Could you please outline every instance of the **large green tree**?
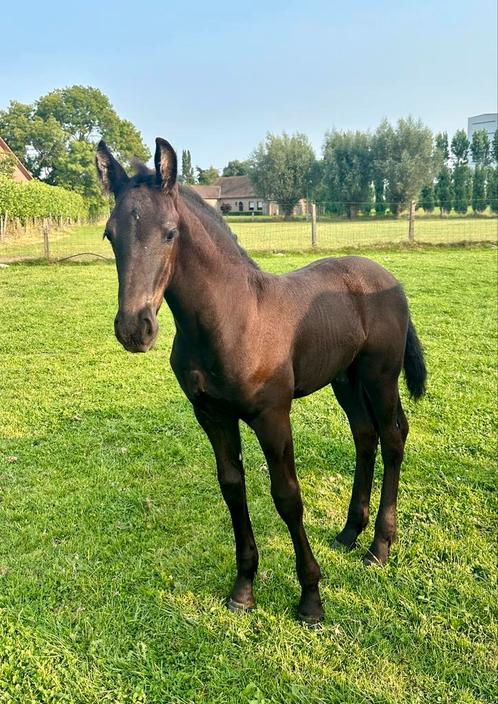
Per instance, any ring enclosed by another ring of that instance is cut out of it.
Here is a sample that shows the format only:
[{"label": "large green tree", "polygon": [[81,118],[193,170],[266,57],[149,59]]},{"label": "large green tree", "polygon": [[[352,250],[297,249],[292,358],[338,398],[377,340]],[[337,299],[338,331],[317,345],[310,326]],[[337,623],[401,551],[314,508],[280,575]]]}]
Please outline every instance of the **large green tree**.
[{"label": "large green tree", "polygon": [[129,166],[133,158],[148,160],[150,153],[143,143],[141,136],[132,123],[119,117],[107,97],[99,89],[77,85],[50,92],[30,105],[12,101],[7,109],[0,112],[0,133],[19,158],[25,163],[34,176],[48,183],[72,189],[81,193],[98,208],[103,202],[94,167],[94,148],[99,139],[104,139],[122,163]]},{"label": "large green tree", "polygon": [[313,176],[315,161],[314,152],[308,139],[304,134],[298,133],[291,136],[285,132],[281,135],[268,134],[264,142],[260,144],[251,157],[251,170],[250,175],[260,196],[278,203],[286,217],[290,216],[300,199],[305,197]]},{"label": "large green tree", "polygon": [[420,121],[410,118],[398,120],[397,126],[392,126],[386,119],[381,123],[374,134],[372,147],[374,152],[375,170],[383,175],[387,185],[387,199],[392,213],[397,214],[413,200],[417,200],[423,186],[432,183],[437,166],[437,161],[434,156],[432,133],[429,128],[425,127]]},{"label": "large green tree", "polygon": [[221,175],[225,177],[232,176],[248,175],[250,171],[251,165],[250,160],[231,160],[224,168]]},{"label": "large green tree", "polygon": [[206,169],[203,169],[199,167],[196,167],[198,174],[197,180],[199,184],[204,185],[210,185],[216,182],[220,178],[219,171],[213,166],[211,166]]},{"label": "large green tree", "polygon": [[338,204],[344,207],[349,217],[354,217],[360,209],[368,213],[372,205],[372,190],[371,186],[373,177],[372,162],[371,137],[368,133],[357,132],[345,132],[331,131],[326,134],[323,152],[323,170],[322,177],[328,202]]}]

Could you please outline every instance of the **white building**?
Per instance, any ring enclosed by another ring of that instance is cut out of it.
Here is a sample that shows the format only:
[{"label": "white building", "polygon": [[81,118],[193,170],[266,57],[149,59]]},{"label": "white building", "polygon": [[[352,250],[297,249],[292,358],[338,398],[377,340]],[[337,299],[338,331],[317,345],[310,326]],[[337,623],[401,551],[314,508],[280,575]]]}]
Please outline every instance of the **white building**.
[{"label": "white building", "polygon": [[490,141],[493,139],[494,133],[498,128],[498,113],[485,113],[468,118],[468,122],[467,135],[470,142],[474,133],[479,130],[485,130],[487,133]]}]

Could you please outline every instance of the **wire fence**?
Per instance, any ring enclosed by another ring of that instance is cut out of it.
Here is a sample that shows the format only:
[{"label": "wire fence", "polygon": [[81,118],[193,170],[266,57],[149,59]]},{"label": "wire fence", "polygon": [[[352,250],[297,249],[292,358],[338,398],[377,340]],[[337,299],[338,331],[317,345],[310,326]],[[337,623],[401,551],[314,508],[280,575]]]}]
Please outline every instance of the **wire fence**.
[{"label": "wire fence", "polygon": [[[252,252],[324,250],[329,251],[410,245],[443,245],[452,246],[485,243],[498,244],[498,218],[489,209],[482,214],[428,213],[412,208],[397,216],[369,214],[361,214],[354,217],[325,215],[323,206],[310,208],[311,214],[288,219],[257,216],[227,216],[227,223],[242,246]],[[27,228],[23,223],[9,222],[10,227],[3,228],[0,240],[0,263],[41,259],[56,261],[94,257],[112,259],[112,251],[108,242],[102,240],[103,223],[76,225],[47,218]]]}]

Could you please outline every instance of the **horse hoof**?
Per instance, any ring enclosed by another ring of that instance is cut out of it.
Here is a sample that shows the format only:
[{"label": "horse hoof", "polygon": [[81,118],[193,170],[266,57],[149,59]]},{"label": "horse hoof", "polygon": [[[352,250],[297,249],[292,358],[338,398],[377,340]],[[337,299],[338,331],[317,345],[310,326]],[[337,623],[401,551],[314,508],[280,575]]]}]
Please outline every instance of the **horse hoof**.
[{"label": "horse hoof", "polygon": [[384,567],[383,563],[374,555],[371,553],[367,553],[364,558],[363,561],[363,565],[368,568],[373,567],[381,568]]},{"label": "horse hoof", "polygon": [[241,613],[248,612],[253,610],[254,606],[248,606],[242,603],[235,601],[230,598],[227,603],[227,607],[230,612],[235,613]]},{"label": "horse hoof", "polygon": [[298,613],[298,620],[302,625],[311,630],[320,630],[323,626],[322,622],[324,617],[323,615],[317,616],[303,615],[305,614]]}]

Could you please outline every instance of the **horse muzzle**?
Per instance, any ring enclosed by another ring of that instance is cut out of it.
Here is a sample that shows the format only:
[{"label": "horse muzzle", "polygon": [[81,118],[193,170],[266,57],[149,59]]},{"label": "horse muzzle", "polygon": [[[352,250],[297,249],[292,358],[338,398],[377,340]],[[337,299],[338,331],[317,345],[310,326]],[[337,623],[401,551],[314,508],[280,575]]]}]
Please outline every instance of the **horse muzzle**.
[{"label": "horse muzzle", "polygon": [[157,336],[159,327],[155,311],[149,306],[146,307],[137,312],[130,312],[119,310],[114,322],[115,333],[116,337],[126,350],[133,353],[146,352],[151,348]]}]

